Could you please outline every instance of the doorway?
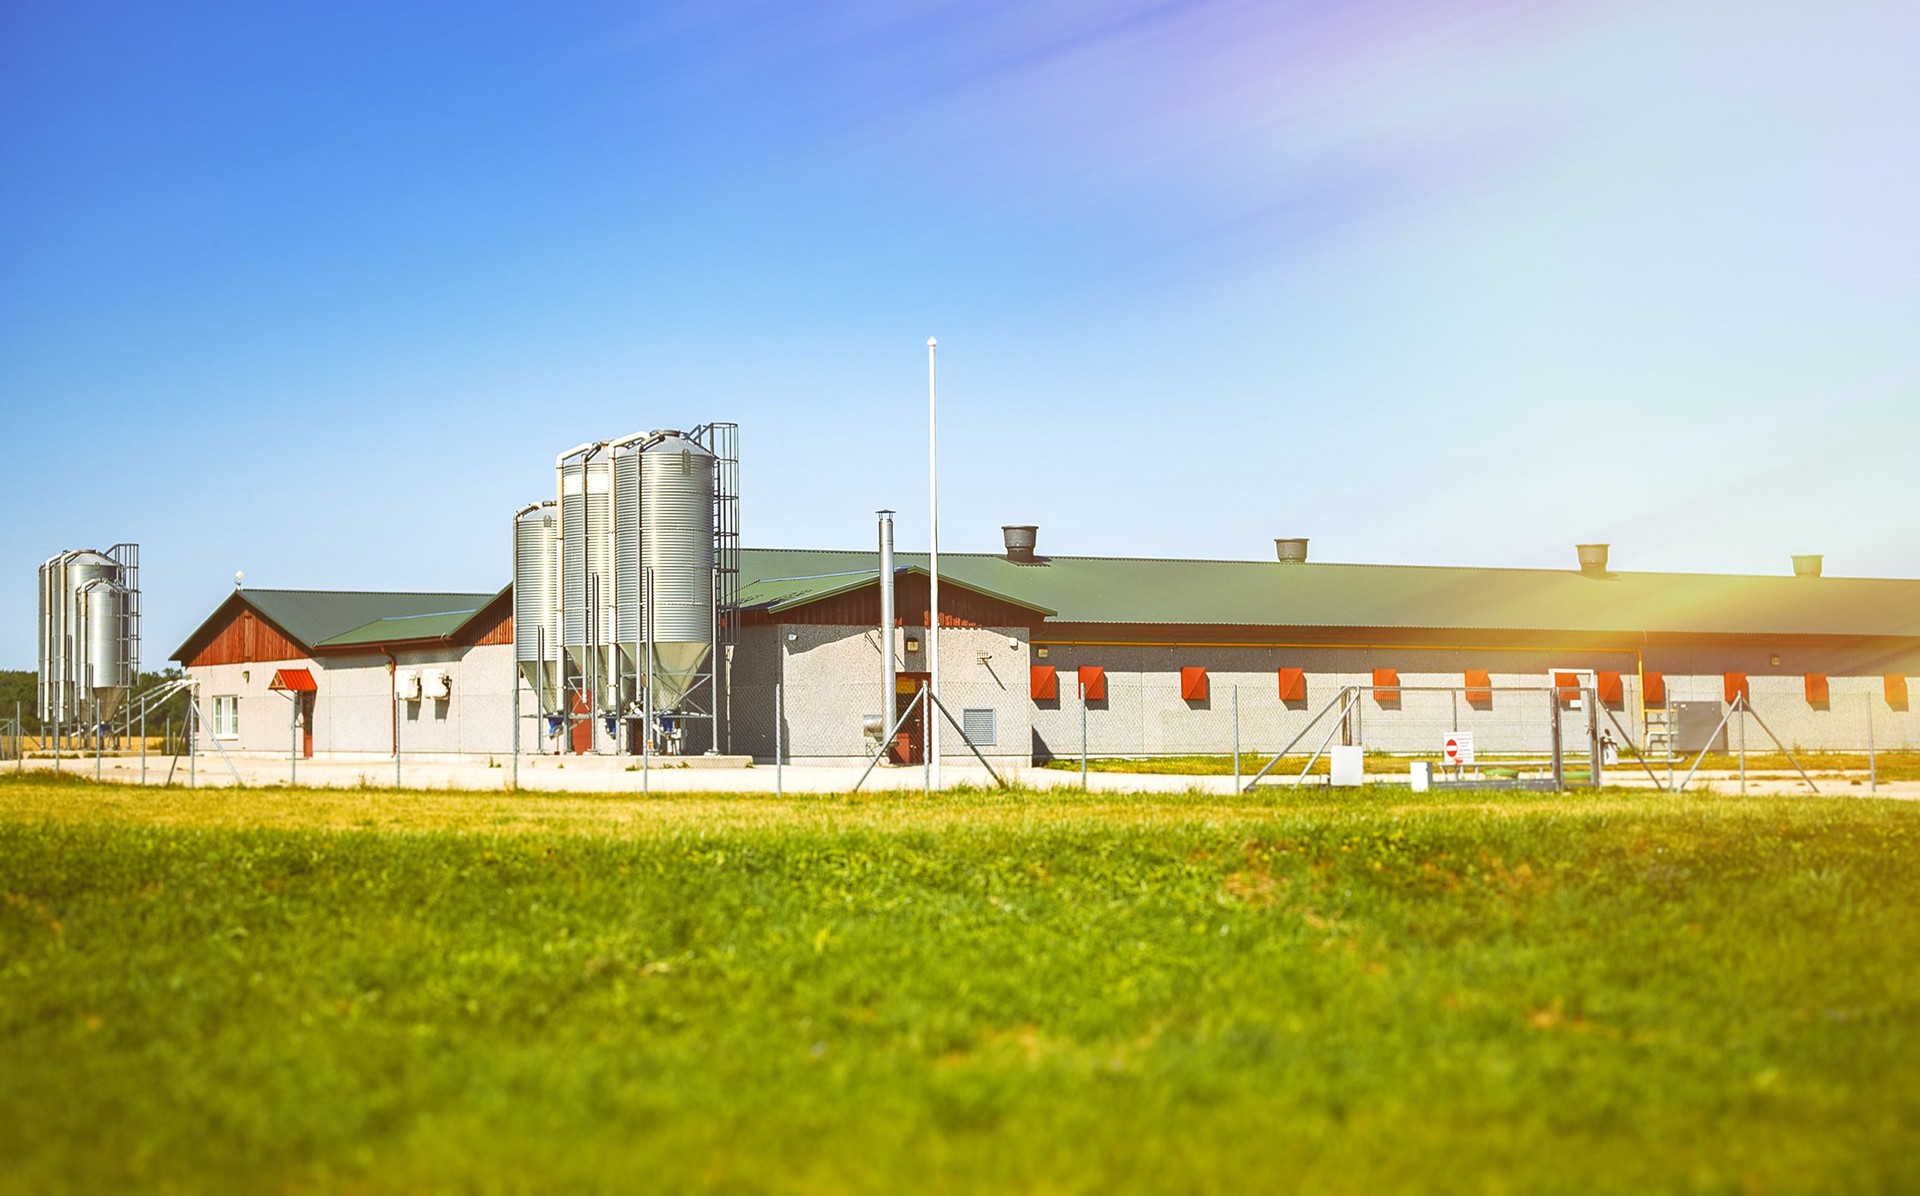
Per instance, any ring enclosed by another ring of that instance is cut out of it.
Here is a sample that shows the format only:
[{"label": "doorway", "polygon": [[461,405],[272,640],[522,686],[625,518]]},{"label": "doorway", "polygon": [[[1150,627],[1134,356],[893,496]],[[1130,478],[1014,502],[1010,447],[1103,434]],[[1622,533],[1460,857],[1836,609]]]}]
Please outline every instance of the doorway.
[{"label": "doorway", "polygon": [[[889,748],[889,761],[895,764],[921,764],[925,762],[925,741],[927,702],[914,707],[913,715],[901,726]],[[895,703],[892,718],[896,722],[913,702],[916,694],[930,683],[930,672],[901,672],[896,674]]]}]

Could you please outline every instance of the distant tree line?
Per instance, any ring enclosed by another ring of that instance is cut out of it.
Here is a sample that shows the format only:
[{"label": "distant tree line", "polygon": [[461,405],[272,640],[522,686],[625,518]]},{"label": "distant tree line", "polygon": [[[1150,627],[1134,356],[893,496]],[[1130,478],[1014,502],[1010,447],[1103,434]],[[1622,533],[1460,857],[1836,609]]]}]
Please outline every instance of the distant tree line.
[{"label": "distant tree line", "polygon": [[[12,721],[17,706],[27,733],[38,733],[44,729],[37,715],[37,674],[31,670],[0,670],[0,721]],[[160,734],[170,717],[176,727],[184,726],[187,718],[186,693],[176,693],[148,712],[147,725],[150,734]],[[183,671],[175,666],[159,672],[143,672],[138,675],[133,692],[134,699],[183,676]]]}]

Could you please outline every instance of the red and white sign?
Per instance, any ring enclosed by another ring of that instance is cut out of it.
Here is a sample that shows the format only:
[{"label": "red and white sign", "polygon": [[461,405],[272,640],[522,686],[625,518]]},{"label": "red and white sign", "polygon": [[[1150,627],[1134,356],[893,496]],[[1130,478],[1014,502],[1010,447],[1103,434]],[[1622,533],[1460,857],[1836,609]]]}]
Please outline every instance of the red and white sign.
[{"label": "red and white sign", "polygon": [[1448,766],[1474,764],[1474,744],[1472,731],[1454,731],[1446,734],[1443,743],[1443,758]]}]

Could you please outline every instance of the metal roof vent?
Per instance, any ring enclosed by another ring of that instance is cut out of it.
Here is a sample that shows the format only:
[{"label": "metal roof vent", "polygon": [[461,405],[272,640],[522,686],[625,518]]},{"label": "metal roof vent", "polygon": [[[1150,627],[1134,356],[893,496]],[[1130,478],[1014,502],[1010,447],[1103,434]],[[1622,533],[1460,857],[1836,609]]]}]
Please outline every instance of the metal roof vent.
[{"label": "metal roof vent", "polygon": [[1581,572],[1588,575],[1604,575],[1607,571],[1609,544],[1599,543],[1595,544],[1576,544],[1576,550]]},{"label": "metal roof vent", "polygon": [[1306,563],[1308,550],[1308,538],[1276,538],[1274,542],[1278,561],[1282,563],[1295,564]]},{"label": "metal roof vent", "polygon": [[1802,577],[1821,577],[1823,566],[1823,554],[1791,555],[1794,576]]},{"label": "metal roof vent", "polygon": [[1015,563],[1035,563],[1036,557],[1037,525],[1002,525],[1006,559]]}]

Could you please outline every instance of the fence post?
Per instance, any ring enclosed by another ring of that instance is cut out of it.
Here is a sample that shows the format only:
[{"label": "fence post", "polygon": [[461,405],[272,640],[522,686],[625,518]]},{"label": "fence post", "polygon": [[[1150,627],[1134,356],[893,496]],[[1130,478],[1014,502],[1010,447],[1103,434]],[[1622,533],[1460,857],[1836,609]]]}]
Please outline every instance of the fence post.
[{"label": "fence post", "polygon": [[1739,782],[1741,795],[1746,796],[1746,715],[1745,694],[1735,697],[1740,716],[1738,727]]},{"label": "fence post", "polygon": [[1233,759],[1233,772],[1234,792],[1236,796],[1240,791],[1241,769],[1239,690],[1237,684],[1232,691]]},{"label": "fence post", "polygon": [[521,713],[520,700],[521,678],[516,664],[512,677],[512,723],[511,748],[512,756],[509,789],[517,792],[521,731]]},{"label": "fence post", "polygon": [[404,722],[404,715],[396,703],[394,717],[394,734],[395,786],[397,790],[402,787],[401,772],[401,728]]},{"label": "fence post", "polygon": [[140,709],[140,782],[143,787],[147,781],[147,759],[146,708],[144,704]]},{"label": "fence post", "polygon": [[1080,712],[1080,741],[1081,785],[1083,792],[1087,789],[1088,781],[1087,746],[1087,732],[1088,720],[1085,683],[1079,683],[1078,689]]},{"label": "fence post", "polygon": [[1565,787],[1564,778],[1563,744],[1562,725],[1558,685],[1552,685],[1547,691],[1550,701],[1552,761],[1552,776],[1555,792],[1564,792]]},{"label": "fence post", "polygon": [[784,798],[783,776],[783,737],[782,733],[783,703],[781,687],[777,681],[774,686],[774,744],[776,787],[776,798]]},{"label": "fence post", "polygon": [[1864,696],[1866,707],[1866,721],[1868,741],[1869,773],[1868,783],[1869,793],[1877,792],[1877,766],[1873,728],[1873,699],[1870,692]]}]

